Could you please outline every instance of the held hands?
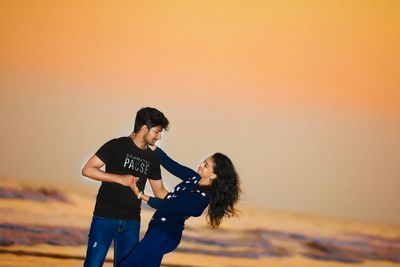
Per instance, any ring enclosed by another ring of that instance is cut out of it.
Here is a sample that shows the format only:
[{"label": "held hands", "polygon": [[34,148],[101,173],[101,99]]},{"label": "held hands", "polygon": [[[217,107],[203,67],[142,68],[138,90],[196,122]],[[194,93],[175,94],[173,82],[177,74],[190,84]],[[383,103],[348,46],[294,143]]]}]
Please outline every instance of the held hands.
[{"label": "held hands", "polygon": [[139,187],[138,189],[136,182],[137,184],[137,181],[136,181],[133,182],[133,183],[129,185],[136,196],[140,193]]},{"label": "held hands", "polygon": [[125,186],[130,186],[134,183],[136,183],[139,179],[140,178],[130,175],[121,175],[117,182],[122,185]]},{"label": "held hands", "polygon": [[130,187],[137,197],[140,192],[139,188],[137,187],[137,183],[139,180],[139,178],[131,175],[121,175],[119,180],[118,181],[121,185]]}]

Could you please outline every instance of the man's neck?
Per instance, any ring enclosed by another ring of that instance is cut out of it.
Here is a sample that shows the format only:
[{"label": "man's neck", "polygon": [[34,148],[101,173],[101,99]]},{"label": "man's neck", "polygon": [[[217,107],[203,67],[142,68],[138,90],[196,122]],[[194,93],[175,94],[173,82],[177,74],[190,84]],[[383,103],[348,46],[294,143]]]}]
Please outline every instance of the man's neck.
[{"label": "man's neck", "polygon": [[145,149],[147,149],[147,145],[145,141],[144,140],[143,136],[139,133],[132,133],[130,136],[130,137],[133,141],[137,147],[144,150]]}]

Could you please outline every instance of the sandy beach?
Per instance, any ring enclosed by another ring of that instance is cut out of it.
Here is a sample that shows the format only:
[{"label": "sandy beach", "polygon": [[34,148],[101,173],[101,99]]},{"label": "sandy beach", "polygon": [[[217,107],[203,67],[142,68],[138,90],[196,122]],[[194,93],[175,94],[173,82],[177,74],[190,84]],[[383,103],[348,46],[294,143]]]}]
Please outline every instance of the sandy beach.
[{"label": "sandy beach", "polygon": [[[228,267],[253,267],[270,266],[274,267],[309,266],[333,267],[342,266],[378,266],[383,267],[400,266],[400,226],[369,223],[358,221],[334,219],[240,206],[241,213],[240,217],[227,220],[220,229],[216,230],[206,225],[204,216],[188,220],[182,242],[176,251],[167,255],[163,261],[163,266]],[[95,188],[49,185],[43,187],[40,183],[18,182],[2,179],[0,190],[0,266],[81,266],[85,255],[87,230],[89,225],[96,192]],[[142,204],[142,234],[153,211]],[[110,250],[105,266],[112,266],[112,250]]]}]

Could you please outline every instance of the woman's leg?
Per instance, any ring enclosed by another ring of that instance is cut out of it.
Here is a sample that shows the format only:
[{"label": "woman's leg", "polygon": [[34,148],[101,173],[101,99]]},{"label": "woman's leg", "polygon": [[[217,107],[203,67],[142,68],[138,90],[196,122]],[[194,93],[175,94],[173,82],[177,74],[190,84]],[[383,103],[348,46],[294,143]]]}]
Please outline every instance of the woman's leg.
[{"label": "woman's leg", "polygon": [[142,267],[159,267],[161,263],[162,258],[165,253],[170,252],[172,247],[176,248],[177,245],[175,241],[171,240],[168,235],[164,232],[158,229],[153,229],[148,231],[143,239],[139,243],[126,259],[122,261],[120,267],[134,267],[138,266]]}]

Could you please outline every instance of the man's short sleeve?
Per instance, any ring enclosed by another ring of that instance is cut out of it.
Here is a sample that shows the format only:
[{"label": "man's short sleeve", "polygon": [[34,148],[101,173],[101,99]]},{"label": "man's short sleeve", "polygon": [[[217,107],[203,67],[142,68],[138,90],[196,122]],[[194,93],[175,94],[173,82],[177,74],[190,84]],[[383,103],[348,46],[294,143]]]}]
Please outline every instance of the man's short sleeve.
[{"label": "man's short sleeve", "polygon": [[100,147],[98,151],[95,154],[96,156],[106,164],[109,163],[109,162],[112,157],[112,152],[115,146],[116,139],[112,139]]},{"label": "man's short sleeve", "polygon": [[151,152],[155,155],[152,158],[151,162],[151,166],[150,171],[148,175],[148,178],[154,180],[160,180],[161,178],[161,173],[160,162],[158,158],[154,152]]}]

